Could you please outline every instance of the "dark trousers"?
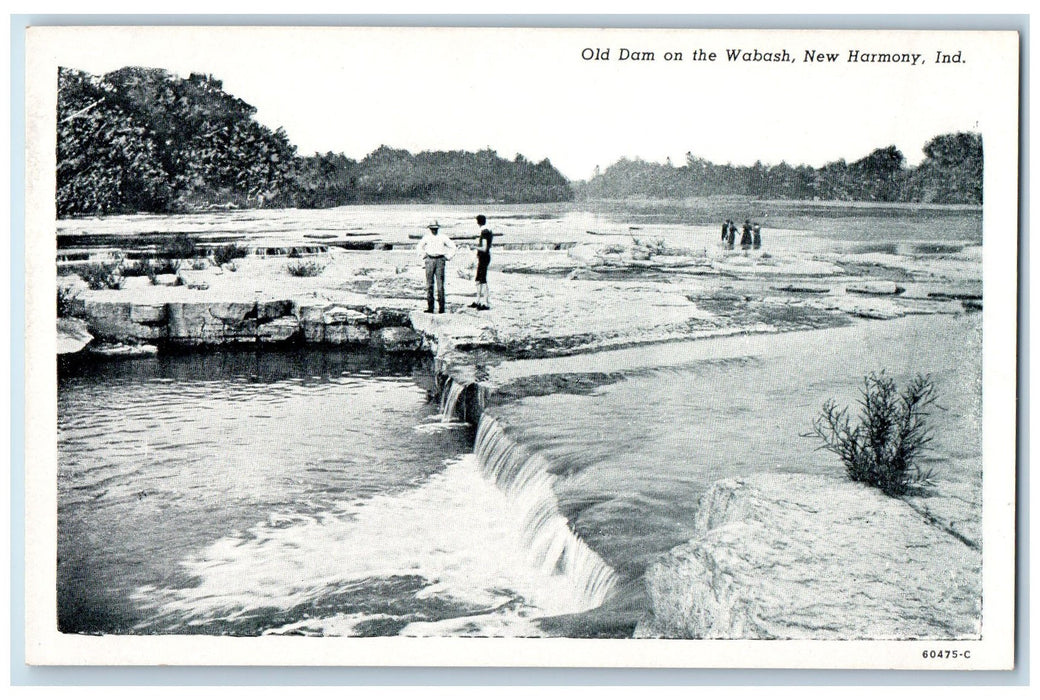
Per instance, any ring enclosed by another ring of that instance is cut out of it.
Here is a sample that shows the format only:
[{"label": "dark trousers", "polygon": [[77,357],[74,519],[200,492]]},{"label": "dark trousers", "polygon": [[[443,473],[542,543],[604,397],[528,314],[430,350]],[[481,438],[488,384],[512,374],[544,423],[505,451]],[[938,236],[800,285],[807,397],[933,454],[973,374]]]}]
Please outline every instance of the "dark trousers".
[{"label": "dark trousers", "polygon": [[444,257],[425,257],[427,305],[428,310],[432,311],[434,307],[434,286],[436,280],[438,308],[440,312],[444,312],[445,308],[445,263],[446,261]]}]

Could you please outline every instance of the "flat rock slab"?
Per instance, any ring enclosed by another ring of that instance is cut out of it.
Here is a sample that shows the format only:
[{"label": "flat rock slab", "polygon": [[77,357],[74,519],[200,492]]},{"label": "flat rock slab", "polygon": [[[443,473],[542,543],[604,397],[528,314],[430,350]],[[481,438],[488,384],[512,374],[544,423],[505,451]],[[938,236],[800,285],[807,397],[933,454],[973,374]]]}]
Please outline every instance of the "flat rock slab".
[{"label": "flat rock slab", "polygon": [[955,300],[978,301],[982,301],[982,295],[981,291],[968,290],[964,291],[949,290],[943,291],[931,291],[926,294],[930,298],[944,300]]},{"label": "flat rock slab", "polygon": [[92,355],[112,359],[144,357],[153,356],[157,355],[158,351],[157,346],[149,344],[127,344],[118,343],[114,344],[104,344],[89,350]]},{"label": "flat rock slab", "polygon": [[831,290],[830,286],[823,285],[801,284],[789,284],[774,287],[777,291],[781,291],[795,293],[824,294],[828,294]]},{"label": "flat rock slab", "polygon": [[905,288],[897,285],[895,282],[887,281],[866,281],[846,285],[846,291],[851,293],[871,295],[896,295],[904,292]]},{"label": "flat rock slab", "polygon": [[694,539],[672,550],[648,569],[645,579],[654,614],[638,626],[635,636],[728,639],[979,639],[981,615],[981,552],[930,523],[906,503],[868,487],[836,478],[795,474],[761,474],[752,477],[719,481],[701,498]]},{"label": "flat rock slab", "polygon": [[57,354],[72,354],[80,351],[92,341],[93,337],[89,332],[85,321],[74,318],[57,318]]}]

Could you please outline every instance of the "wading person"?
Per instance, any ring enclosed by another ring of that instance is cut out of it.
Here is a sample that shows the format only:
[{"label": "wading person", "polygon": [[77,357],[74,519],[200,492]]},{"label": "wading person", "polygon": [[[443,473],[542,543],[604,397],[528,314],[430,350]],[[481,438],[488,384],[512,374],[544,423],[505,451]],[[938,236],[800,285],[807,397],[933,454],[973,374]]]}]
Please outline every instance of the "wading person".
[{"label": "wading person", "polygon": [[753,226],[753,241],[752,246],[755,250],[761,248],[762,243],[761,238],[761,228],[760,224],[756,223]]},{"label": "wading person", "polygon": [[735,240],[737,228],[734,222],[730,219],[728,227],[727,244],[727,249],[733,249],[735,244]]},{"label": "wading person", "polygon": [[487,218],[483,215],[478,215],[476,219],[480,232],[476,251],[477,259],[477,265],[475,278],[476,286],[476,301],[470,306],[479,310],[490,310],[490,299],[487,281],[487,272],[491,257],[490,253],[493,237],[493,233],[485,226]]},{"label": "wading person", "polygon": [[456,246],[447,235],[439,235],[439,225],[436,221],[428,225],[428,231],[422,238],[416,248],[418,257],[425,263],[427,305],[426,313],[434,313],[434,287],[436,281],[438,308],[438,313],[445,313],[445,267],[446,261],[451,259],[456,251]]},{"label": "wading person", "polygon": [[741,244],[742,250],[748,250],[751,246],[753,241],[752,232],[752,227],[750,221],[746,219],[742,229]]}]

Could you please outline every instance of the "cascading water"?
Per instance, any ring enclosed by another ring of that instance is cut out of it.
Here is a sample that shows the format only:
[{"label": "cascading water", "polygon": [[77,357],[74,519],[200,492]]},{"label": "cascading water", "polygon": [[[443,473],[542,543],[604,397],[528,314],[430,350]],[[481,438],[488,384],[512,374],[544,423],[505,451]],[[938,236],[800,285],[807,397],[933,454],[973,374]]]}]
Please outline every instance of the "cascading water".
[{"label": "cascading water", "polygon": [[531,564],[548,574],[564,577],[582,600],[585,610],[601,605],[613,589],[616,582],[616,573],[571,530],[565,517],[559,512],[557,499],[553,489],[554,476],[550,471],[551,465],[542,455],[529,453],[509,437],[495,418],[485,415],[480,420],[474,449],[485,477],[495,482],[522,515],[523,528],[522,539],[527,549]]},{"label": "cascading water", "polygon": [[456,381],[452,378],[448,376],[442,389],[440,418],[442,423],[450,423],[454,421],[459,402],[467,386],[465,383]]}]

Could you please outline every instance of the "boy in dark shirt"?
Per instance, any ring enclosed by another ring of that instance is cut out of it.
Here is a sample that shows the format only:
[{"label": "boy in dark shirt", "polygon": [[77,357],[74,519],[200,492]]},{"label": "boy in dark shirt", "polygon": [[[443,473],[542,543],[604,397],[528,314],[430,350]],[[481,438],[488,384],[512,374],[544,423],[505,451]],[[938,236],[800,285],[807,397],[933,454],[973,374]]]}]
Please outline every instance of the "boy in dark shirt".
[{"label": "boy in dark shirt", "polygon": [[490,310],[490,297],[487,282],[487,272],[491,257],[490,252],[493,239],[493,233],[485,227],[486,219],[485,215],[477,215],[476,220],[478,225],[481,229],[477,247],[477,265],[475,278],[477,289],[477,300],[470,306],[479,310]]}]

